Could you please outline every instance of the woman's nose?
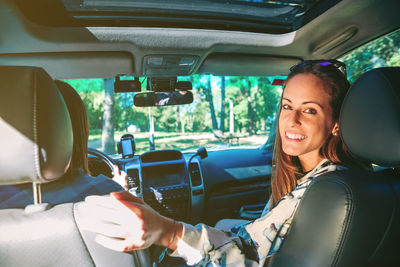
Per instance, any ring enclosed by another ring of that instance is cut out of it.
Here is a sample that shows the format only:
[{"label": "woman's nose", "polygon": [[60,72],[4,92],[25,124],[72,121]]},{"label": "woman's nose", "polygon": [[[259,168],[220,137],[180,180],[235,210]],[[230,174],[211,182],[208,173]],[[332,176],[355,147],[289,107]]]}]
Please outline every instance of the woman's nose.
[{"label": "woman's nose", "polygon": [[295,125],[301,125],[300,116],[299,111],[293,110],[292,110],[289,115],[288,120],[290,126]]}]

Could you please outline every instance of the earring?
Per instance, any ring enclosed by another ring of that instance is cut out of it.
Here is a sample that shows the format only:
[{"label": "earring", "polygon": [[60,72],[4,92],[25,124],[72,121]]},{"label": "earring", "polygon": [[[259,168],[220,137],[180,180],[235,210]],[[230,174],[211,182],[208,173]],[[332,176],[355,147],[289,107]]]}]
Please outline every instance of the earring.
[{"label": "earring", "polygon": [[337,136],[337,132],[334,132],[333,135],[336,136]]}]

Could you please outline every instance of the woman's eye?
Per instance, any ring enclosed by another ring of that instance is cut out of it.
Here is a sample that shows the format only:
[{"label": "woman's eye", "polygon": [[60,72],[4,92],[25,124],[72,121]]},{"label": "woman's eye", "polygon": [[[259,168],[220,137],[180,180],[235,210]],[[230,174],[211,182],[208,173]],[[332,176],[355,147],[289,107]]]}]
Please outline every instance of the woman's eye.
[{"label": "woman's eye", "polygon": [[290,106],[286,104],[283,104],[282,107],[282,109],[287,110],[291,109],[290,108]]},{"label": "woman's eye", "polygon": [[312,108],[309,108],[307,109],[303,112],[310,114],[315,114],[318,112],[316,110]]}]

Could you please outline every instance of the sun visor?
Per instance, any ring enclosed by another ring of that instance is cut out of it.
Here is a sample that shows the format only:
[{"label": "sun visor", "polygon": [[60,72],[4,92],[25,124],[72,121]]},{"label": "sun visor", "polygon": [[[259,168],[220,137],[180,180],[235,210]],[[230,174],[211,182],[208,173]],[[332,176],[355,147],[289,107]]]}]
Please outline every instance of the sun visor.
[{"label": "sun visor", "polygon": [[134,63],[132,54],[127,52],[109,51],[103,51],[99,52],[64,52],[13,54],[0,55],[0,65],[27,66],[31,66],[40,67],[46,70],[53,79],[78,78],[112,78],[120,74],[125,74],[129,75],[133,73],[134,69]]},{"label": "sun visor", "polygon": [[202,74],[211,74],[219,76],[263,76],[288,75],[290,67],[301,61],[297,58],[276,57],[261,55],[250,55],[226,53],[216,53],[210,55],[204,60],[197,73]]}]

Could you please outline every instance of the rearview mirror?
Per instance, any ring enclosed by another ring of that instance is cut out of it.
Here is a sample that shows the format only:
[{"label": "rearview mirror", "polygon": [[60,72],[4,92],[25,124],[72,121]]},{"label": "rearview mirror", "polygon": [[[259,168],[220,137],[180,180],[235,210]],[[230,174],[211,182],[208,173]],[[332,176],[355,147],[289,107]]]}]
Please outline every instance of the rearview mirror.
[{"label": "rearview mirror", "polygon": [[138,107],[158,106],[177,105],[189,104],[193,102],[193,96],[192,92],[188,91],[173,91],[171,92],[146,92],[135,94],[134,99],[134,105]]}]

